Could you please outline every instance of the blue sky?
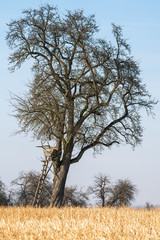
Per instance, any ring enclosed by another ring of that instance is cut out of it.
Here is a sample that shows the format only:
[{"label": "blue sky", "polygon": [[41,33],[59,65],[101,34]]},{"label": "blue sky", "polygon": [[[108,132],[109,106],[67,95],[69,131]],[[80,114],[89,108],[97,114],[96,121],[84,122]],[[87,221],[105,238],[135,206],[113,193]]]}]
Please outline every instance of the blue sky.
[{"label": "blue sky", "polygon": [[[79,1],[71,0],[61,0],[49,1],[29,0],[25,1],[17,0],[6,0],[1,2],[0,15],[0,51],[1,55],[0,60],[0,131],[1,135],[0,140],[0,147],[1,151],[0,162],[0,176],[2,181],[8,186],[11,181],[18,176],[20,171],[24,171],[35,170],[40,171],[41,167],[40,159],[43,155],[42,151],[35,147],[39,142],[33,142],[31,136],[12,136],[13,131],[18,128],[16,120],[10,116],[12,109],[9,104],[9,92],[20,94],[25,91],[27,81],[32,78],[29,63],[24,64],[22,68],[11,74],[8,69],[8,58],[10,51],[6,44],[5,37],[7,29],[6,23],[15,18],[20,18],[22,9],[31,8],[36,8],[45,3],[55,4],[59,9],[61,14],[65,14],[65,10],[84,9],[85,15],[94,14],[100,29],[99,36],[112,41],[111,27],[111,23],[120,24],[123,28],[124,37],[127,38],[132,48],[132,53],[141,66],[141,77],[146,84],[149,91],[157,100],[160,100],[160,73],[159,75],[160,66],[160,1],[156,0],[136,0],[132,1],[126,0],[115,0],[111,1],[107,0],[101,0],[97,1],[89,0],[83,0]],[[93,177],[98,171],[110,175],[112,182],[116,182],[119,179],[123,179],[128,178],[135,184],[139,190],[133,205],[144,205],[147,200],[154,204],[160,204],[160,175],[159,171],[160,167],[160,143],[159,139],[160,133],[160,102],[155,108],[155,118],[153,119],[144,114],[142,124],[144,128],[143,143],[133,151],[130,147],[125,145],[118,147],[113,147],[112,150],[105,149],[101,155],[93,156],[92,151],[86,153],[81,161],[71,167],[67,182],[68,185],[76,185],[86,186],[92,183]]]}]

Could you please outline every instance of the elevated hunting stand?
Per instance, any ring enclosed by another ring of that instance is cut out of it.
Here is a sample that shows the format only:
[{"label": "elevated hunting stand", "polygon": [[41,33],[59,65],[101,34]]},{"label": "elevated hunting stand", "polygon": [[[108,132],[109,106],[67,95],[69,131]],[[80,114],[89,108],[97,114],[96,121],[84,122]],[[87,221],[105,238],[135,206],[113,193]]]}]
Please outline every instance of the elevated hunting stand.
[{"label": "elevated hunting stand", "polygon": [[[33,201],[32,206],[38,207],[39,205],[40,197],[43,189],[44,183],[45,180],[49,172],[50,170],[51,172],[51,166],[52,168],[53,164],[52,162],[54,158],[55,158],[57,154],[57,150],[59,150],[55,147],[50,147],[50,145],[44,146],[43,144],[40,146],[36,146],[39,147],[43,148],[45,159],[41,162],[43,162],[43,165],[40,177],[38,183],[35,193],[35,195]],[[51,162],[51,163],[49,167],[49,162]]]}]

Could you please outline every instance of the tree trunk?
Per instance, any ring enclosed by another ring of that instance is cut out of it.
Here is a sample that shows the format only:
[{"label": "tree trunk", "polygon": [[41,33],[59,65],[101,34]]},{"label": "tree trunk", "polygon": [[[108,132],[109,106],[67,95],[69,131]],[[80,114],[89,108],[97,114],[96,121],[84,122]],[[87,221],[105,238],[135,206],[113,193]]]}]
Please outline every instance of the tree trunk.
[{"label": "tree trunk", "polygon": [[50,203],[50,207],[58,207],[62,206],[64,194],[65,185],[69,168],[69,164],[65,163],[63,164],[59,167],[58,171],[55,171],[54,179],[53,182],[53,186],[52,195]]}]

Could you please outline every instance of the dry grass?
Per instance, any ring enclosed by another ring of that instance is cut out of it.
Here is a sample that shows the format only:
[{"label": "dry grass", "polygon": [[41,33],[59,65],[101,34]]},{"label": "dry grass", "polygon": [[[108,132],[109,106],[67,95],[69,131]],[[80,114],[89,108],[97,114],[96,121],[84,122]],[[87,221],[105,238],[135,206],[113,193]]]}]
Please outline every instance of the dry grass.
[{"label": "dry grass", "polygon": [[25,208],[21,207],[10,207],[8,208],[0,207],[0,239],[3,240],[65,240],[84,240],[82,239],[91,240],[117,240],[121,239],[126,240],[152,240],[160,240],[160,209],[154,209],[148,210],[144,209],[138,210],[127,208],[93,208],[65,208],[57,209],[55,208],[51,209],[49,208],[37,209],[30,207]]}]

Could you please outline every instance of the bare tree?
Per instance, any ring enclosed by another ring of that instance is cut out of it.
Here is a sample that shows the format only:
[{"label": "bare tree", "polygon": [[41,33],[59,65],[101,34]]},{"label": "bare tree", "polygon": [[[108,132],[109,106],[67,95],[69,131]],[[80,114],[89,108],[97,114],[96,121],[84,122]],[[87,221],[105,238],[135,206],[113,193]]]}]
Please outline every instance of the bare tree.
[{"label": "bare tree", "polygon": [[52,159],[54,170],[54,178],[51,202],[50,206],[60,206],[63,201],[64,189],[69,168],[71,164],[79,162],[85,152],[90,149],[101,150],[105,147],[110,147],[116,144],[125,143],[129,144],[134,147],[142,141],[142,131],[140,110],[145,109],[147,113],[151,113],[155,102],[148,93],[140,78],[140,71],[139,66],[130,53],[130,47],[123,37],[121,27],[113,24],[113,34],[115,38],[115,45],[112,45],[104,39],[96,39],[95,34],[98,30],[94,15],[85,17],[83,11],[67,11],[65,17],[60,16],[57,9],[49,5],[45,5],[38,9],[31,9],[23,11],[23,17],[17,20],[12,20],[8,25],[9,30],[6,37],[8,45],[13,51],[9,57],[9,61],[12,71],[19,67],[28,59],[33,59],[34,61],[32,69],[33,73],[33,79],[30,84],[27,94],[21,97],[17,96],[12,96],[12,101],[14,108],[14,115],[18,120],[20,128],[19,133],[23,132],[27,133],[31,131],[36,139],[44,141],[50,140],[57,150],[57,155]]},{"label": "bare tree", "polygon": [[151,205],[151,203],[147,201],[145,204],[145,208],[149,210],[153,208],[154,207],[152,203]]},{"label": "bare tree", "polygon": [[127,206],[131,204],[131,203],[135,198],[135,194],[137,191],[136,187],[130,180],[126,179],[127,180],[118,180],[118,181],[112,189],[110,198],[109,199],[107,203],[107,205],[112,206],[116,206],[118,207],[123,206]]},{"label": "bare tree", "polygon": [[106,206],[108,199],[110,195],[111,189],[110,184],[110,180],[109,176],[100,173],[94,177],[94,181],[93,185],[88,188],[88,193],[90,194],[94,194],[95,196],[98,200],[97,204],[102,207]]},{"label": "bare tree", "polygon": [[5,189],[5,185],[4,184],[0,179],[0,206],[3,206],[1,205],[6,206],[10,203],[10,202],[6,192]]},{"label": "bare tree", "polygon": [[[22,172],[19,175],[16,179],[12,181],[12,187],[14,190],[12,188],[12,193],[14,192],[13,197],[15,205],[21,205],[25,206],[27,205],[31,205],[33,200],[37,185],[39,180],[40,174],[32,171],[26,173]],[[48,206],[49,206],[51,194],[52,192],[52,185],[50,182],[48,176],[45,180],[44,184],[43,186],[44,190],[41,195],[39,204],[41,207]]]},{"label": "bare tree", "polygon": [[64,193],[63,205],[66,206],[81,206],[86,207],[88,204],[88,194],[81,189],[79,191],[77,186],[69,186],[71,187],[66,187]]}]

